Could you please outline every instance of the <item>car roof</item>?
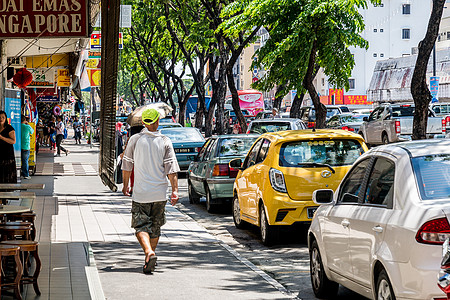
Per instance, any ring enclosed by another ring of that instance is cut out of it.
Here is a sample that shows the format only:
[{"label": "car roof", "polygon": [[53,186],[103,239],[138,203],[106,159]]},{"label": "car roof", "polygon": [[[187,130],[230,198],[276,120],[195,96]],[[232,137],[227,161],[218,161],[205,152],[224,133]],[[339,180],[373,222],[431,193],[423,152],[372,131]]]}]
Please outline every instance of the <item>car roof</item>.
[{"label": "car roof", "polygon": [[416,157],[428,155],[445,154],[450,154],[450,140],[446,139],[429,139],[425,140],[421,140],[405,142],[398,143],[380,146],[376,148],[381,151],[394,154],[400,151],[405,151],[412,157]]},{"label": "car roof", "polygon": [[265,119],[259,119],[252,121],[252,123],[273,122],[282,122],[297,121],[301,121],[300,119],[292,118],[269,118]]},{"label": "car roof", "polygon": [[212,138],[222,139],[239,138],[256,138],[260,136],[259,134],[226,134],[222,135],[212,136]]},{"label": "car roof", "polygon": [[301,139],[312,139],[335,138],[349,138],[364,141],[361,135],[347,131],[338,129],[337,130],[329,129],[317,129],[315,130],[311,129],[306,130],[294,130],[282,131],[267,133],[263,134],[262,137],[266,137],[273,141],[282,141],[284,142],[289,141],[293,141]]}]

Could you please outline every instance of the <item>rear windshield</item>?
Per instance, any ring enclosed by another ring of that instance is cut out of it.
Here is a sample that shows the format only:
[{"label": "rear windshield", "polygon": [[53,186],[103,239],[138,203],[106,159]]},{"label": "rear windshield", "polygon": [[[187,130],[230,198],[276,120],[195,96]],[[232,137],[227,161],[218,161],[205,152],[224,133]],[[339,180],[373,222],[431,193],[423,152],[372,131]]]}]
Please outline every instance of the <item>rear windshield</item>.
[{"label": "rear windshield", "polygon": [[[340,114],[340,112],[338,108],[327,108],[327,113],[326,118],[328,119],[338,114]],[[310,116],[309,114],[310,119],[315,119],[316,116],[315,109],[311,109]]]},{"label": "rear windshield", "polygon": [[290,130],[291,126],[289,122],[253,122],[251,126],[250,133],[255,133],[262,134],[268,132],[274,132],[286,130]]},{"label": "rear windshield", "polygon": [[366,115],[350,115],[346,116],[341,116],[342,122],[347,123],[356,123],[363,122],[363,118],[368,116]]},{"label": "rear windshield", "polygon": [[346,112],[350,112],[349,108],[344,106],[341,106],[341,108],[340,106],[341,112],[346,113]]},{"label": "rear windshield", "polygon": [[291,142],[283,144],[280,150],[279,165],[286,167],[304,167],[304,163],[312,163],[327,164],[333,166],[338,166],[351,165],[364,151],[360,143],[356,140],[311,140],[309,141],[301,141]]},{"label": "rear windshield", "polygon": [[392,107],[392,116],[395,117],[399,117],[414,116],[415,107],[409,106],[402,106],[398,107]]},{"label": "rear windshield", "polygon": [[441,155],[430,155],[412,158],[412,163],[421,195],[422,200],[432,200],[450,198],[450,154],[443,154]]},{"label": "rear windshield", "polygon": [[162,129],[160,132],[164,135],[168,137],[169,137],[172,142],[204,142],[205,140],[201,134],[200,135],[199,131],[194,128],[184,128],[180,130],[176,129],[172,129],[166,128],[168,129]]},{"label": "rear windshield", "polygon": [[232,138],[222,139],[220,142],[218,152],[218,157],[237,156],[242,156],[246,155],[248,151],[253,144],[257,137],[248,137],[246,138],[241,137],[237,138]]}]

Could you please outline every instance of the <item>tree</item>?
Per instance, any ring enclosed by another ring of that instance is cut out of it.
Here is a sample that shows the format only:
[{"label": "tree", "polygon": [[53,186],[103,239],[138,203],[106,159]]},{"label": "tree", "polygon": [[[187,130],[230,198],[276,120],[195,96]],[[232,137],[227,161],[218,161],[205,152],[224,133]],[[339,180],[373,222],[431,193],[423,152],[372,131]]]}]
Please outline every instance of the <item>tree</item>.
[{"label": "tree", "polygon": [[438,34],[440,22],[442,15],[444,6],[446,1],[444,0],[433,0],[433,6],[428,25],[426,34],[423,40],[418,45],[419,50],[413,75],[411,83],[411,91],[415,105],[415,110],[413,122],[413,130],[412,139],[426,139],[426,134],[428,115],[428,107],[432,98],[426,82],[426,75],[428,62]]},{"label": "tree", "polygon": [[[325,127],[326,111],[314,87],[313,81],[318,68],[322,67],[331,84],[348,88],[348,79],[354,66],[354,59],[348,47],[353,46],[367,48],[368,44],[360,35],[364,27],[363,19],[358,9],[367,7],[368,0],[302,0],[296,1],[290,0],[282,2],[274,0],[244,0],[227,6],[227,13],[233,15],[236,10],[243,9],[243,13],[232,17],[227,23],[227,30],[234,32],[247,28],[262,26],[269,32],[270,38],[257,52],[257,57],[252,66],[268,70],[264,77],[254,84],[255,88],[266,91],[270,90],[279,85],[285,85],[286,90],[295,89],[301,95],[307,91],[313,102],[316,113],[316,127],[321,128]],[[379,1],[373,0],[374,4]]]}]

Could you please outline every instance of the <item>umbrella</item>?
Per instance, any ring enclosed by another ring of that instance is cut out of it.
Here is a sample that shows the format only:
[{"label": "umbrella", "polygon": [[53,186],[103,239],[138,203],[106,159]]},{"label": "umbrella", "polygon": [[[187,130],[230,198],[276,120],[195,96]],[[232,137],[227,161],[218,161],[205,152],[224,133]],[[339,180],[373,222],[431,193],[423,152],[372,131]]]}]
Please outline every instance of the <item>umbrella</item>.
[{"label": "umbrella", "polygon": [[160,114],[160,118],[164,118],[173,110],[170,106],[163,102],[154,102],[156,103],[151,103],[147,105],[141,106],[135,109],[128,117],[126,122],[131,126],[137,126],[142,125],[142,113],[146,110],[152,108],[156,109]]}]

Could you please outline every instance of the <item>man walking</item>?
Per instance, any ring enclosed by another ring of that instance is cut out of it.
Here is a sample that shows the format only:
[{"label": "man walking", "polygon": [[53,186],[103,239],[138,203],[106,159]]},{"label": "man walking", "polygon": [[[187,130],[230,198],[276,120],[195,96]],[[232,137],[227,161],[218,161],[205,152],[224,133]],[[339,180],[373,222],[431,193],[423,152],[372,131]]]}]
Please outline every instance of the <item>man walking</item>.
[{"label": "man walking", "polygon": [[21,118],[21,172],[24,179],[32,179],[29,175],[29,166],[30,146],[30,135],[34,134],[34,129],[29,125],[24,115],[22,115]]},{"label": "man walking", "polygon": [[57,156],[61,156],[60,155],[61,150],[65,152],[66,156],[68,155],[69,151],[62,147],[61,144],[64,138],[64,132],[65,126],[63,122],[62,121],[62,117],[60,116],[57,117],[56,130],[56,140],[57,152]]},{"label": "man walking", "polygon": [[82,125],[80,121],[79,122],[77,117],[75,117],[75,119],[73,123],[74,135],[76,143],[77,144],[81,144],[81,127]]},{"label": "man walking", "polygon": [[[157,257],[155,252],[161,233],[160,227],[165,224],[165,216],[166,194],[168,186],[168,178],[172,187],[171,204],[174,205],[178,202],[178,182],[177,173],[180,169],[175,154],[172,144],[169,138],[157,131],[160,115],[158,111],[154,109],[146,109],[142,115],[142,120],[144,127],[141,132],[134,135],[129,139],[124,155],[122,163],[123,177],[123,187],[122,191],[124,195],[133,197],[131,213],[132,213],[132,226],[136,232],[136,236],[145,254],[145,263],[142,271],[146,274],[152,273],[155,269]],[[129,189],[129,178],[134,167],[134,185],[133,190]]]}]

